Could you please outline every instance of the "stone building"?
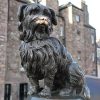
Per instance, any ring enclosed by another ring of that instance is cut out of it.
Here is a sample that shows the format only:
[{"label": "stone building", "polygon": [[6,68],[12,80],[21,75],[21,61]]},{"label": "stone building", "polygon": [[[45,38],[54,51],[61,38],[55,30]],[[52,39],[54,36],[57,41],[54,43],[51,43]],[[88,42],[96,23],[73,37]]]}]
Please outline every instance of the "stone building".
[{"label": "stone building", "polygon": [[[89,18],[87,6],[82,0],[81,4],[82,2],[82,8],[79,8],[74,5],[71,3],[69,3],[59,7],[59,4],[57,0],[42,0],[41,4],[42,3],[54,9],[56,13],[58,22],[58,24],[55,28],[54,26],[54,31],[52,35],[60,39],[64,44],[67,48],[70,53],[72,54],[74,59],[81,65],[83,69],[85,69],[86,74],[92,75],[96,75],[96,30],[90,25],[89,24]],[[24,100],[21,98],[28,96],[26,95],[27,91],[27,84],[28,80],[22,68],[21,67],[19,53],[19,46],[20,42],[18,38],[17,22],[18,22],[17,17],[17,10],[19,5],[21,5],[21,3],[19,3],[14,0],[0,0],[0,100],[10,100],[6,98],[10,98],[12,100]]]},{"label": "stone building", "polygon": [[100,79],[100,40],[98,41],[97,42],[97,77],[99,77]]},{"label": "stone building", "polygon": [[[78,63],[82,66],[86,73],[87,74],[92,75],[96,75],[96,65],[97,67],[96,62],[96,32],[95,28],[94,28],[90,25],[89,24],[89,16],[87,6],[85,3],[86,2],[81,1],[81,8],[76,7],[76,6],[69,2],[68,4],[63,5],[59,7],[59,15],[60,15],[59,17],[63,17],[63,19],[63,21],[59,21],[60,23],[60,28],[61,30],[60,37],[62,37],[63,41],[65,44],[68,50],[69,51],[70,51],[73,56],[74,59],[78,61]],[[61,18],[58,19],[61,20],[62,20]]]}]

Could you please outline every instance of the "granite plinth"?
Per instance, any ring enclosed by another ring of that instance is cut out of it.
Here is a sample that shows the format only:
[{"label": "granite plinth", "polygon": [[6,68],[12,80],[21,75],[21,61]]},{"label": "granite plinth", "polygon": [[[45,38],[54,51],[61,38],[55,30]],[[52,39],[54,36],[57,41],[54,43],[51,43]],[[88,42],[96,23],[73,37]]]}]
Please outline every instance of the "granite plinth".
[{"label": "granite plinth", "polygon": [[45,98],[41,97],[43,98],[30,96],[29,95],[28,100],[86,100],[84,98],[75,96],[76,97],[71,96],[61,97],[57,97]]}]

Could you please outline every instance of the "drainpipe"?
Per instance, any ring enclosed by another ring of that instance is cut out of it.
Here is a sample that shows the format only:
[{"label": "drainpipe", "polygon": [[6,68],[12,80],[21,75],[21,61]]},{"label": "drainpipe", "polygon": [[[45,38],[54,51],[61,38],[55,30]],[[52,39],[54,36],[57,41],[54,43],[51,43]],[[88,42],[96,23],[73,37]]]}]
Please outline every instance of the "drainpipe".
[{"label": "drainpipe", "polygon": [[64,17],[60,15],[55,15],[60,18],[61,18],[64,24],[64,46],[66,47],[67,42],[66,39],[66,35],[65,30],[66,26],[65,28],[66,25],[66,22]]},{"label": "drainpipe", "polygon": [[95,56],[96,60],[95,62],[96,64],[96,76],[98,76],[98,71],[97,58],[97,47],[96,38],[96,34],[95,36],[95,52],[96,50],[95,54],[96,58]]}]

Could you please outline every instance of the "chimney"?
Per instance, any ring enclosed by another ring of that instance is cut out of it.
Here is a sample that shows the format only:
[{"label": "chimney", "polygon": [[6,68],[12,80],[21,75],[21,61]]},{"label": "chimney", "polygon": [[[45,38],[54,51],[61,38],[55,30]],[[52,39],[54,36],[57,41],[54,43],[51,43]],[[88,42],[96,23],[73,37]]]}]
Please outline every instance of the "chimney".
[{"label": "chimney", "polygon": [[83,14],[84,18],[84,24],[88,25],[89,23],[89,19],[88,6],[86,5],[86,1],[85,0],[81,0],[81,9],[83,10],[84,16]]}]

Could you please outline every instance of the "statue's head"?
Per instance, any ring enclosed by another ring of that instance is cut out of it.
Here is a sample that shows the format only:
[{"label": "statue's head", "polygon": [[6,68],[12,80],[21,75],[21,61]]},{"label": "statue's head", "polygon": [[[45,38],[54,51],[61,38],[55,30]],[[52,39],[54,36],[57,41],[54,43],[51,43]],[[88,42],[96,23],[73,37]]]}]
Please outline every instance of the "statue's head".
[{"label": "statue's head", "polygon": [[57,25],[56,15],[55,14],[54,10],[52,10],[52,9],[39,4],[33,3],[31,4],[26,4],[19,7],[18,12],[18,16],[19,24],[18,28],[20,32],[21,30],[22,34],[20,35],[20,39],[28,42],[32,40],[32,39],[34,40],[33,38],[41,39],[42,38],[49,36],[53,29],[52,30],[52,25]]}]

